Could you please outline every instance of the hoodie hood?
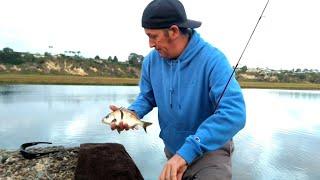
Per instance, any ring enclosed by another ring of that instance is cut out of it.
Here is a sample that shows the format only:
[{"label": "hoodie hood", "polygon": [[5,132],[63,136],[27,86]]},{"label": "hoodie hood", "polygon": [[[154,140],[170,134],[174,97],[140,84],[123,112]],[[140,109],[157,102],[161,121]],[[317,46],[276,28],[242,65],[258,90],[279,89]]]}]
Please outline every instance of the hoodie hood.
[{"label": "hoodie hood", "polygon": [[[181,68],[187,67],[190,62],[206,44],[200,36],[195,30],[192,30],[191,37],[186,47],[177,59],[175,60],[163,58],[163,59],[169,63],[172,61],[180,62]],[[159,55],[160,57],[160,54]]]}]

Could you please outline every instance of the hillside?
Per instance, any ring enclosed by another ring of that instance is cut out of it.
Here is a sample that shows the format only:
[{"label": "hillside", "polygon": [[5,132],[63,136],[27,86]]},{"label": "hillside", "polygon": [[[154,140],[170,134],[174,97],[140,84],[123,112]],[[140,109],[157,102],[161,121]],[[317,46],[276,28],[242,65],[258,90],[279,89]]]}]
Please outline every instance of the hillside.
[{"label": "hillside", "polygon": [[109,57],[108,59],[100,59],[97,55],[94,59],[81,57],[77,55],[73,56],[67,56],[63,54],[53,55],[46,53],[44,55],[25,53],[15,52],[9,48],[2,50],[4,51],[0,51],[0,73],[29,74],[64,75],[91,76],[116,77],[120,77],[135,78],[139,77],[140,73],[140,65],[143,59],[143,57],[134,53],[130,54],[128,60],[124,62],[119,62],[116,56],[113,58]]},{"label": "hillside", "polygon": [[60,59],[45,59],[40,62],[26,62],[18,65],[8,64],[0,64],[0,73],[7,73],[30,74],[45,74],[68,75],[91,76],[98,76],[119,77],[130,77],[135,78],[139,77],[140,73],[140,68],[138,67],[131,66],[127,64],[121,63],[109,63],[105,61],[83,61]]},{"label": "hillside", "polygon": [[[69,75],[80,76],[97,77],[120,78],[139,78],[142,64],[144,57],[135,53],[131,53],[128,57],[128,60],[119,62],[116,56],[105,59],[101,59],[98,55],[94,58],[85,58],[75,53],[72,57],[64,54],[52,55],[49,53],[43,53],[45,55],[16,52],[9,48],[5,48],[0,51],[0,74],[27,74],[38,75],[36,74],[45,75]],[[245,66],[236,69],[236,78],[242,82],[262,82],[285,83],[305,83],[320,84],[320,72],[316,69],[304,69],[280,70],[276,70],[265,68],[248,68]]]}]

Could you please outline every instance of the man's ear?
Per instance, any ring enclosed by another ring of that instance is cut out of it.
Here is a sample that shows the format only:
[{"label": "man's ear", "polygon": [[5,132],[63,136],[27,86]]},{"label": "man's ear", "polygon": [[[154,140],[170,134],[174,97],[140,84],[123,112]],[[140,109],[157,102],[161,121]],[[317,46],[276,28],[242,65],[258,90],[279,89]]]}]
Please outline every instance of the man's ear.
[{"label": "man's ear", "polygon": [[180,30],[178,26],[177,25],[173,25],[169,28],[169,32],[167,33],[169,33],[169,37],[173,38],[174,39],[175,39],[179,36],[180,32]]}]

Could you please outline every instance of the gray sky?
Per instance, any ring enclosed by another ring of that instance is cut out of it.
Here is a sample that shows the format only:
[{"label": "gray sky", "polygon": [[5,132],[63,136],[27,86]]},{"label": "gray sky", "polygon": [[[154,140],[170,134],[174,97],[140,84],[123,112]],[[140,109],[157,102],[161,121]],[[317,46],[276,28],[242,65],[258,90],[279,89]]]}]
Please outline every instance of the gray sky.
[{"label": "gray sky", "polygon": [[[148,46],[148,40],[141,26],[141,16],[144,8],[151,0],[27,0],[14,0],[6,1],[2,0],[0,14],[0,48],[9,47],[17,51],[22,51],[34,53],[42,53],[46,51],[56,54],[66,51],[81,51],[81,56],[90,57],[98,55],[102,58],[116,55],[121,60],[125,60],[132,51],[145,56],[150,50]],[[267,67],[277,69],[305,68],[320,69],[320,57],[319,53],[320,31],[319,19],[320,15],[320,0],[270,0],[269,4],[261,21],[241,61],[240,66],[246,65],[250,67]],[[185,7],[188,18],[202,21],[202,26],[197,30],[204,39],[220,49],[226,54],[232,65],[236,63],[256,23],[267,0],[181,0]]]}]

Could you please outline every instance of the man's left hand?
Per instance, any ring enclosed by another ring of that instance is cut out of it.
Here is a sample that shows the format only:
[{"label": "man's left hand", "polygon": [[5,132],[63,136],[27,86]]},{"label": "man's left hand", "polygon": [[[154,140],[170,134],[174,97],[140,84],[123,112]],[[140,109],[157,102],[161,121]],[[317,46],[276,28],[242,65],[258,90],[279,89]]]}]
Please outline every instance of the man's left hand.
[{"label": "man's left hand", "polygon": [[159,178],[159,180],[181,180],[183,175],[183,174],[187,168],[187,166],[186,162],[182,157],[177,154],[175,154],[172,158],[168,160],[163,169]]}]

